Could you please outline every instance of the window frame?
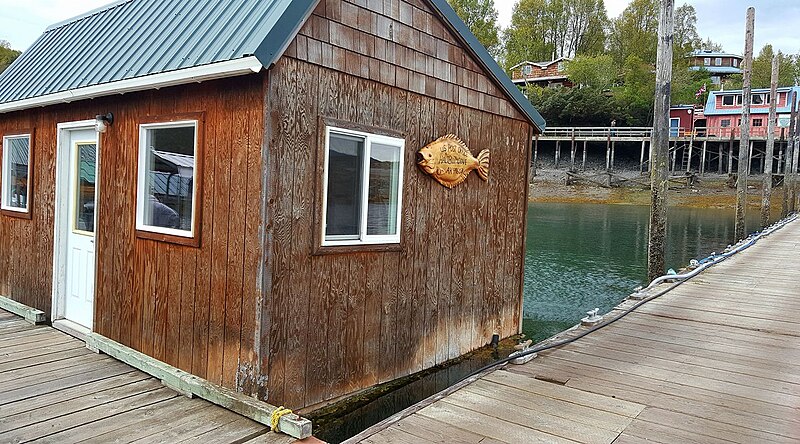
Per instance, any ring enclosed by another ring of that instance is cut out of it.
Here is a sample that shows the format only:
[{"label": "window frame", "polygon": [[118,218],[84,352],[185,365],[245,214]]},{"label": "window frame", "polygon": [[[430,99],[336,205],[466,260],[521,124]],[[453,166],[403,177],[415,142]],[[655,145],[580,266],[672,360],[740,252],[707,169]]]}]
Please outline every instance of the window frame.
[{"label": "window frame", "polygon": [[752,126],[755,127],[763,127],[764,119],[762,118],[753,118],[752,122]]},{"label": "window frame", "polygon": [[704,66],[710,66],[711,64],[711,58],[709,57],[705,57],[703,61]]},{"label": "window frame", "polygon": [[[731,95],[730,94],[726,95],[722,95],[722,103],[721,101],[722,106],[735,106],[736,100],[736,99],[735,95]],[[725,103],[727,98],[730,98],[731,104]]]},{"label": "window frame", "polygon": [[[140,120],[138,126],[136,189],[135,218],[135,231],[138,238],[146,239],[189,246],[200,248],[202,212],[203,201],[202,196],[204,144],[204,113],[187,113],[181,114],[149,117]],[[147,151],[144,145],[146,138],[146,131],[153,129],[184,127],[193,125],[195,129],[195,147],[192,204],[192,230],[186,231],[143,224],[144,210],[143,199],[146,195],[144,188],[144,181]]]},{"label": "window frame", "polygon": [[[23,219],[32,219],[33,197],[33,176],[34,154],[34,129],[23,129],[7,133],[2,135],[2,155],[0,155],[0,214]],[[28,137],[29,145],[27,183],[26,188],[27,192],[25,208],[13,207],[6,204],[6,192],[9,186],[6,180],[7,175],[6,156],[7,139]]]},{"label": "window frame", "polygon": [[[322,174],[320,190],[321,194],[321,205],[319,215],[319,232],[316,254],[356,251],[390,251],[402,249],[403,213],[406,155],[406,138],[396,133],[375,128],[357,127],[336,121],[326,121],[322,124],[323,130],[321,140],[321,146],[323,150]],[[331,132],[349,136],[364,137],[364,154],[362,162],[360,199],[361,209],[358,239],[350,239],[330,240],[326,239],[327,212],[327,198],[329,171],[329,148]],[[372,142],[398,147],[399,151],[399,169],[396,226],[398,232],[394,235],[366,235],[366,215],[368,210],[369,172],[369,162]]]},{"label": "window frame", "polygon": [[720,57],[716,57],[714,61],[714,65],[717,66],[722,66],[722,58]]}]

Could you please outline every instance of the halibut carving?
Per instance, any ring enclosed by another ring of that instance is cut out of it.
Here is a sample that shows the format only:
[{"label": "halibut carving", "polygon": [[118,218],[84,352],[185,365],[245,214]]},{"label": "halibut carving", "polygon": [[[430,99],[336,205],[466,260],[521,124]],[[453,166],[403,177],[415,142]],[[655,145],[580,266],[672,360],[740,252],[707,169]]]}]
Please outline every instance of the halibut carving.
[{"label": "halibut carving", "polygon": [[419,150],[417,155],[419,167],[438,182],[446,187],[451,189],[465,181],[468,176],[473,170],[477,170],[478,174],[484,181],[488,181],[489,171],[489,150],[485,149],[480,152],[477,158],[473,156],[465,143],[453,134],[443,136]]}]

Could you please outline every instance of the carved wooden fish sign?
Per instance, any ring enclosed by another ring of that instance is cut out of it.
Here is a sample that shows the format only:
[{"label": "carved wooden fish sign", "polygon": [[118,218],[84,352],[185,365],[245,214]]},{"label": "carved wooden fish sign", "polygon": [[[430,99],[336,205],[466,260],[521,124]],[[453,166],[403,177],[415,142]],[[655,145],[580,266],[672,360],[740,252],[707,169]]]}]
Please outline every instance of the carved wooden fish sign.
[{"label": "carved wooden fish sign", "polygon": [[454,135],[448,134],[438,139],[419,150],[417,155],[418,165],[423,171],[431,176],[438,182],[446,187],[451,188],[465,181],[472,170],[477,170],[478,174],[484,181],[488,181],[489,169],[489,150],[485,149],[480,152],[477,158],[473,156],[463,141]]}]

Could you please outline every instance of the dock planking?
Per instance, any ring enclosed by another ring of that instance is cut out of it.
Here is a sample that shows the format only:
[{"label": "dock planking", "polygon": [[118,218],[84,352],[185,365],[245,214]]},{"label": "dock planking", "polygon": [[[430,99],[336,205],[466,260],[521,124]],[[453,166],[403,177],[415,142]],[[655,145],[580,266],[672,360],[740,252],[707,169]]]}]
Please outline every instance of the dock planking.
[{"label": "dock planking", "polygon": [[0,442],[75,442],[156,443],[169,442],[242,443],[251,442],[279,444],[296,442],[294,438],[270,432],[268,427],[198,398],[189,399],[162,385],[159,380],[105,355],[96,354],[86,349],[82,342],[48,326],[34,326],[18,317],[0,309]]},{"label": "dock planking", "polygon": [[[500,442],[659,443],[687,442],[706,443],[787,443],[800,441],[800,373],[795,364],[800,356],[800,305],[796,299],[800,293],[800,256],[800,221],[796,220],[748,249],[651,301],[612,325],[562,347],[540,353],[539,357],[524,365],[505,367],[482,376],[476,381],[409,409],[347,442],[431,442],[496,443]],[[613,311],[619,312],[632,304],[629,300]]]}]

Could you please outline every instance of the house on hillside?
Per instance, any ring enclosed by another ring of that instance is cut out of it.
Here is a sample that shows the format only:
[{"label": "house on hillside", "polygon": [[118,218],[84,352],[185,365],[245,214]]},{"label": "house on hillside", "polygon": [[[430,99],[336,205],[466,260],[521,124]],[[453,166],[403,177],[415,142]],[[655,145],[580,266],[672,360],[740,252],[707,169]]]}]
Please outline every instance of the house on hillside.
[{"label": "house on hillside", "polygon": [[[312,406],[440,364],[488,343],[495,333],[505,338],[521,331],[524,246],[531,139],[546,123],[443,0],[384,0],[360,2],[341,0],[122,0],[52,26],[0,76],[0,134],[3,138],[0,231],[0,295],[46,312],[55,327],[80,335],[100,335],[221,386],[295,409]],[[456,134],[475,156],[486,147],[492,151],[488,181],[474,174],[450,190],[417,167],[418,151],[442,135]]]},{"label": "house on hillside", "polygon": [[511,68],[511,77],[514,84],[520,86],[536,85],[535,86],[556,88],[561,87],[573,87],[566,74],[566,65],[571,59],[565,57],[561,57],[554,60],[545,62],[534,62],[526,61],[516,65]]},{"label": "house on hillside", "polygon": [[[710,91],[704,112],[709,135],[723,137],[730,137],[732,130],[738,133],[741,122],[743,95],[742,90],[729,90],[725,91]],[[769,107],[772,99],[769,89],[752,89],[752,95],[750,125],[750,134],[754,137],[767,137]],[[780,137],[788,127],[793,107],[797,107],[800,100],[800,87],[784,87],[777,90],[777,115],[776,136]]]},{"label": "house on hillside", "polygon": [[742,66],[743,57],[738,55],[727,53],[708,50],[696,50],[686,56],[690,61],[690,70],[697,71],[704,69],[710,73],[712,82],[717,85],[723,84],[727,78],[734,74],[742,74]]}]

